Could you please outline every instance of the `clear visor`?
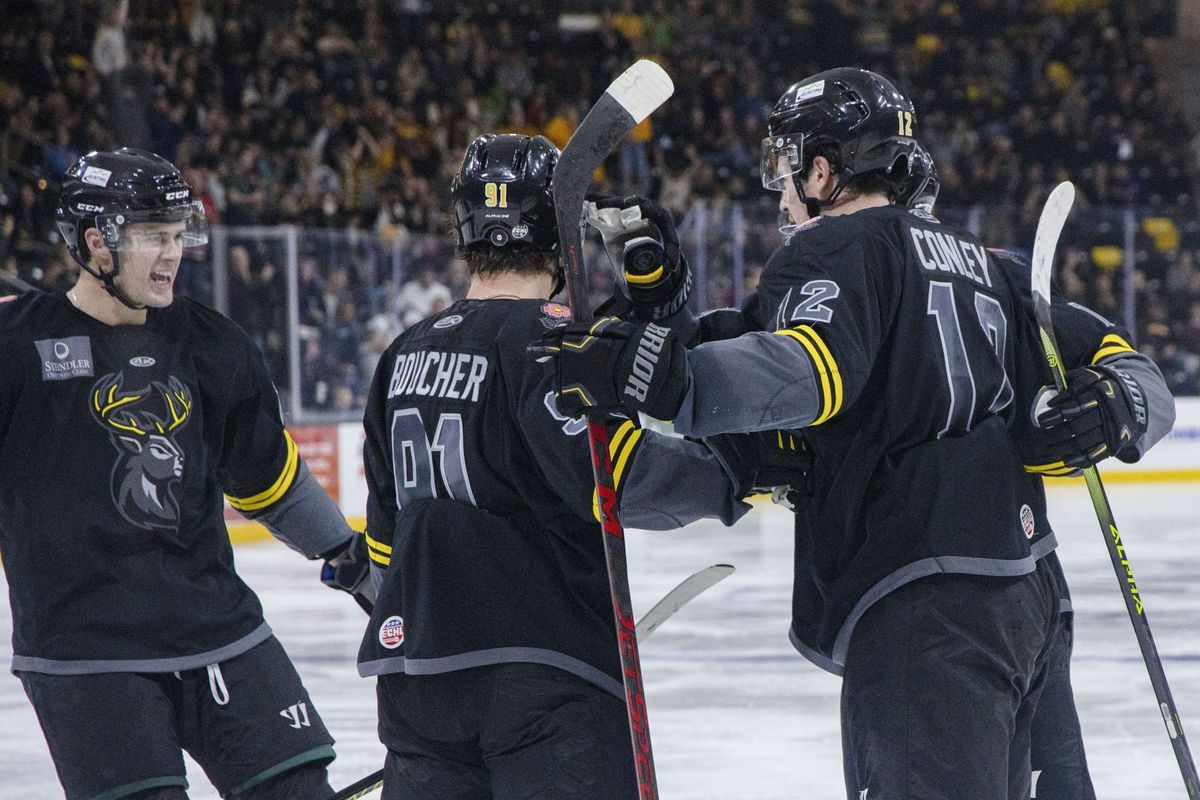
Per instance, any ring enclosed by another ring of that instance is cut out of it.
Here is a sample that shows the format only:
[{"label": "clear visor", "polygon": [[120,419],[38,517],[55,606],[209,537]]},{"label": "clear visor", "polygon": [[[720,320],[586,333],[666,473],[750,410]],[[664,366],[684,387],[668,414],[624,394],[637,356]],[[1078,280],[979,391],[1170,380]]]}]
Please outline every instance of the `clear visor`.
[{"label": "clear visor", "polygon": [[911,207],[924,211],[927,213],[931,213],[940,190],[940,185],[937,179],[933,178],[927,178],[924,183],[915,193],[910,203]]},{"label": "clear visor", "polygon": [[[760,164],[763,188],[774,191],[785,191],[788,176],[795,176],[801,169],[803,153],[803,136],[795,138],[768,137],[762,140]],[[799,178],[792,178],[797,183]]]},{"label": "clear visor", "polygon": [[107,247],[123,251],[157,252],[178,247],[182,249],[205,246],[208,241],[208,226],[203,205],[200,201],[193,201],[186,204],[148,211],[126,211],[96,216],[96,224],[103,236]]}]

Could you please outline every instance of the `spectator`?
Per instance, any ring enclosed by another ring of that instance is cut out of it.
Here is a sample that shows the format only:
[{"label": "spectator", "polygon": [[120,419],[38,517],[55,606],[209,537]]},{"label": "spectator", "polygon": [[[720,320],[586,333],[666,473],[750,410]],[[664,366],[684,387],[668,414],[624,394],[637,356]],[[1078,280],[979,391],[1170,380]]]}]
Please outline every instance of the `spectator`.
[{"label": "spectator", "polygon": [[395,313],[402,322],[405,328],[409,327],[424,318],[443,309],[453,301],[450,290],[438,281],[436,272],[429,266],[422,268],[417,279],[406,282],[396,300]]}]

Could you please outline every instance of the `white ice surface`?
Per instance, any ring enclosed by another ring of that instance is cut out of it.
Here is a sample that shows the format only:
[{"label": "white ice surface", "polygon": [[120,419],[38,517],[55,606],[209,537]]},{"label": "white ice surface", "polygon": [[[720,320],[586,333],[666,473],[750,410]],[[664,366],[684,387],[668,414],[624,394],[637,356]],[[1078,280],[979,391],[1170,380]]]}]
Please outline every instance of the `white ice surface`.
[{"label": "white ice surface", "polygon": [[[839,681],[802,660],[787,642],[792,544],[789,519],[783,510],[761,507],[732,531],[709,523],[666,534],[631,533],[628,543],[635,604],[640,615],[681,578],[704,565],[723,561],[737,565],[737,573],[679,611],[642,648],[651,726],[662,796],[668,800],[710,800],[843,797],[837,713]],[[1086,493],[1080,484],[1053,489],[1050,502],[1077,614],[1074,681],[1093,777],[1100,799],[1169,800],[1186,796]],[[351,601],[317,584],[315,566],[272,542],[241,547],[237,552],[238,568],[262,597],[270,623],[295,660],[315,703],[338,742],[332,773],[334,786],[344,785],[379,767],[383,750],[375,738],[373,680],[358,679],[352,663],[365,618]],[[1200,732],[1200,489],[1196,484],[1110,487],[1110,494],[1184,724]],[[17,679],[0,673],[0,799],[61,797],[43,738]],[[198,768],[189,763],[192,799],[217,797]],[[0,664],[9,662],[10,615],[0,613]]]}]

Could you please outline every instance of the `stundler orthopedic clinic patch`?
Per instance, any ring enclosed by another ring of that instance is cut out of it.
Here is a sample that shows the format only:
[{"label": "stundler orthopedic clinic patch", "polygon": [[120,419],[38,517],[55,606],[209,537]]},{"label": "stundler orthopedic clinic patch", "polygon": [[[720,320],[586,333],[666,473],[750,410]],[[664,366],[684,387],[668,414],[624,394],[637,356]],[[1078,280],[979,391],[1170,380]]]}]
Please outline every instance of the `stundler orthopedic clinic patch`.
[{"label": "stundler orthopedic clinic patch", "polygon": [[94,377],[94,369],[90,339],[86,336],[77,336],[60,339],[35,340],[42,368],[43,380],[62,380],[80,377]]}]

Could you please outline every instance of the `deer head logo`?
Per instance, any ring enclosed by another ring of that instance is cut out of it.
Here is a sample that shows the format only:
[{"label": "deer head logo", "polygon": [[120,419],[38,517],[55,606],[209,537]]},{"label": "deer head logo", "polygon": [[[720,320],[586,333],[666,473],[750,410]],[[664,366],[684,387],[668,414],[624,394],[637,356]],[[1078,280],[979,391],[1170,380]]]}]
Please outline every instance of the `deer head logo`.
[{"label": "deer head logo", "polygon": [[118,510],[127,521],[143,529],[177,529],[179,520],[179,506],[172,488],[182,478],[185,455],[172,435],[190,419],[193,402],[189,388],[172,376],[166,384],[156,381],[141,389],[129,390],[124,389],[123,372],[104,376],[93,387],[90,399],[91,410],[96,421],[108,430],[110,438],[119,455],[112,472],[112,495]]}]

